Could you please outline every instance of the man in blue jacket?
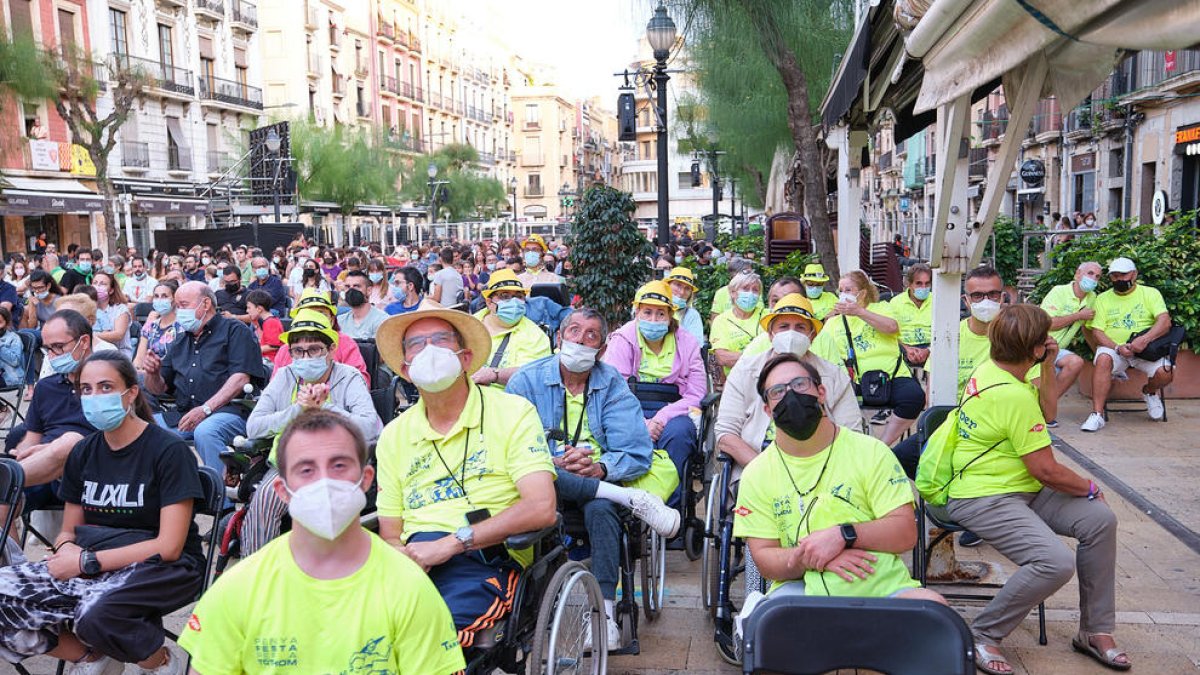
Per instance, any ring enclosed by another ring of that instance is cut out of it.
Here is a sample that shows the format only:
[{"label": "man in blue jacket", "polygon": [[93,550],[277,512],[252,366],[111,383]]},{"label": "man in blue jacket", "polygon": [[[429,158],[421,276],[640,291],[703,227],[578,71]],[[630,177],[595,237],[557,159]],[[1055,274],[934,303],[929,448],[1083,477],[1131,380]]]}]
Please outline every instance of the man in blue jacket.
[{"label": "man in blue jacket", "polygon": [[[592,557],[592,570],[604,595],[609,649],[619,648],[620,632],[614,619],[614,603],[619,571],[621,528],[619,507],[625,507],[664,538],[674,537],[680,526],[679,512],[664,505],[662,497],[629,484],[651,486],[662,480],[651,468],[654,454],[640,404],[614,367],[598,362],[607,340],[608,326],[602,315],[587,307],[574,310],[562,323],[559,333],[559,353],[530,362],[510,378],[506,391],[524,397],[534,404],[547,434],[557,471],[556,490],[560,503],[583,511]],[[665,457],[658,465],[677,482],[673,464]],[[666,495],[675,489],[673,482],[665,490]]]}]

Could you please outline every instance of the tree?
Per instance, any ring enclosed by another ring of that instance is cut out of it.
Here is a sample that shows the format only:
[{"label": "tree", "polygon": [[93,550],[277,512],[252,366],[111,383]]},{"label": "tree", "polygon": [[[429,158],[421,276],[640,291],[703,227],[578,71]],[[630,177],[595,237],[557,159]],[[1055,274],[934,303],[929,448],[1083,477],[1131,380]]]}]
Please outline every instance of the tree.
[{"label": "tree", "polygon": [[302,199],[335,202],[343,214],[351,214],[359,204],[393,204],[396,200],[396,185],[399,169],[389,161],[387,154],[372,146],[365,134],[338,126],[331,129],[307,122],[292,122],[291,127],[291,147],[297,178],[297,189]]},{"label": "tree", "polygon": [[[17,99],[34,100],[43,100],[55,95],[55,91],[42,62],[41,52],[31,40],[10,41],[0,31],[0,119],[8,122],[12,105]],[[5,146],[0,148],[0,155],[6,155],[17,148],[8,146],[9,138],[15,139],[23,134],[18,133],[11,136],[4,136]]]},{"label": "tree", "polygon": [[478,153],[473,147],[463,144],[449,144],[428,155],[420,156],[403,173],[401,195],[404,199],[421,204],[429,204],[428,168],[432,162],[439,168],[435,181],[448,181],[443,190],[438,191],[446,196],[439,200],[437,217],[459,222],[463,221],[492,219],[507,208],[508,198],[503,186],[497,179],[482,175],[474,168],[479,158]]},{"label": "tree", "polygon": [[598,184],[585,192],[572,225],[572,232],[567,238],[573,270],[572,291],[581,296],[583,304],[602,313],[612,327],[617,327],[630,319],[629,311],[638,288],[650,278],[651,269],[647,262],[654,250],[631,216],[636,206],[630,194]]},{"label": "tree", "polygon": [[[708,108],[710,125],[737,174],[741,171],[743,185],[764,186],[775,150],[770,141],[788,139],[794,151],[802,190],[795,192],[794,209],[808,216],[817,253],[829,274],[839,273],[826,204],[827,174],[823,148],[818,136],[814,111],[833,74],[837,54],[849,41],[853,13],[850,0],[672,0],[671,4],[682,11],[690,26],[689,35],[700,72],[699,81]],[[778,115],[782,114],[788,134],[782,137]]]}]

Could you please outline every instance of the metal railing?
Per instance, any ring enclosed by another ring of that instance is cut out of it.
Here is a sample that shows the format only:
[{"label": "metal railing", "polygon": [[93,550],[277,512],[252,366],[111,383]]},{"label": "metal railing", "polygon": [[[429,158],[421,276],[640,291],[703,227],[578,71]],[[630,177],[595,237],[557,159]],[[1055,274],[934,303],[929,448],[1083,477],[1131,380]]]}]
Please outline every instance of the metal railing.
[{"label": "metal railing", "polygon": [[195,90],[192,80],[192,74],[190,70],[167,65],[158,61],[136,57],[126,54],[112,54],[114,68],[138,72],[154,80],[154,85],[160,89],[190,96],[195,95]]},{"label": "metal railing", "polygon": [[148,143],[135,141],[123,141],[121,144],[122,167],[141,168],[149,168],[150,164]]},{"label": "metal railing", "polygon": [[262,89],[236,81],[213,77],[209,79],[203,77],[200,81],[201,99],[211,100],[253,109],[261,110],[263,106]]},{"label": "metal railing", "polygon": [[394,40],[404,47],[408,48],[408,35],[407,31],[403,30],[396,30],[395,33]]},{"label": "metal railing", "polygon": [[195,10],[200,11],[206,11],[219,16],[224,17],[225,13],[224,4],[223,0],[195,0]]},{"label": "metal railing", "polygon": [[479,152],[478,155],[480,163],[485,164],[495,164],[495,154],[488,152]]},{"label": "metal railing", "polygon": [[413,33],[408,33],[408,39],[409,47],[412,51],[421,52],[422,50],[422,45],[421,41],[417,35]]},{"label": "metal railing", "polygon": [[310,51],[307,56],[308,69],[308,73],[318,75],[322,73],[321,62],[319,55]]},{"label": "metal railing", "polygon": [[215,150],[210,150],[206,152],[207,166],[208,173],[221,173],[232,167],[232,156],[227,152]]},{"label": "metal railing", "polygon": [[410,82],[401,82],[399,91],[400,95],[406,98],[411,99],[413,98],[413,88]]},{"label": "metal railing", "polygon": [[175,171],[190,170],[190,167],[185,168],[181,160],[190,150],[187,148],[181,148],[177,146],[168,146],[167,151],[167,166],[169,171]]},{"label": "metal railing", "polygon": [[426,101],[424,91],[421,87],[418,86],[414,88],[414,92],[412,98],[417,101],[423,103]]},{"label": "metal railing", "polygon": [[442,95],[439,93],[430,93],[430,106],[437,108],[442,108]]},{"label": "metal railing", "polygon": [[1142,51],[1137,53],[1123,64],[1118,73],[1123,75],[1130,91],[1155,86],[1163,82],[1188,73],[1200,70],[1200,49],[1186,49],[1168,52],[1160,51]]},{"label": "metal railing", "polygon": [[381,91],[390,92],[388,93],[397,94],[399,92],[396,80],[394,77],[386,76],[380,77],[380,87]]},{"label": "metal railing", "polygon": [[385,38],[390,41],[393,41],[395,37],[395,30],[393,25],[389,23],[381,23],[377,31],[377,36]]},{"label": "metal railing", "polygon": [[1050,132],[1057,133],[1063,130],[1063,117],[1059,109],[1057,98],[1052,97],[1039,100],[1034,113],[1030,128],[1030,136],[1036,136]]},{"label": "metal railing", "polygon": [[362,97],[356,103],[356,113],[358,117],[365,118],[369,117],[371,113],[371,101],[366,97]]},{"label": "metal railing", "polygon": [[987,148],[979,147],[969,149],[968,164],[968,176],[974,176],[983,177],[987,175],[988,165],[988,153]]},{"label": "metal railing", "polygon": [[523,193],[523,197],[529,197],[536,198],[544,196],[544,192],[542,186],[525,185]]},{"label": "metal railing", "polygon": [[232,21],[257,28],[258,24],[257,15],[257,9],[255,5],[241,0],[232,0]]}]

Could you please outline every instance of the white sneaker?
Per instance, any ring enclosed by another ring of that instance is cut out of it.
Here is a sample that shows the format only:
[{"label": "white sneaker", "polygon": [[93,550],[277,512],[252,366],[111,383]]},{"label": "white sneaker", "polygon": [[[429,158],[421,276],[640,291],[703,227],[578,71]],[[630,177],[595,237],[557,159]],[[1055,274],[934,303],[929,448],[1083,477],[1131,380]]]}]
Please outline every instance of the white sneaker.
[{"label": "white sneaker", "polygon": [[633,489],[634,493],[630,500],[630,507],[635,517],[643,521],[654,531],[662,537],[669,539],[675,536],[679,529],[681,518],[677,510],[669,507],[658,497],[644,490],[638,489]]},{"label": "white sneaker", "polygon": [[103,656],[95,661],[73,663],[66,671],[68,675],[121,675],[124,671],[125,664],[107,656]]},{"label": "white sneaker", "polygon": [[184,660],[178,657],[168,649],[167,652],[168,660],[156,668],[150,669],[138,668],[138,675],[184,675],[185,671],[185,665]]},{"label": "white sneaker", "polygon": [[[607,617],[605,622],[607,638],[607,651],[610,652],[620,649],[621,635],[620,629],[614,619]],[[592,649],[592,633],[588,629],[584,637],[584,649]]]},{"label": "white sneaker", "polygon": [[1153,420],[1161,420],[1164,416],[1164,406],[1159,394],[1149,394],[1143,393],[1142,397],[1146,404],[1149,417]]},{"label": "white sneaker", "polygon": [[1106,424],[1102,413],[1092,412],[1081,426],[1081,430],[1085,432],[1095,432],[1101,430]]}]

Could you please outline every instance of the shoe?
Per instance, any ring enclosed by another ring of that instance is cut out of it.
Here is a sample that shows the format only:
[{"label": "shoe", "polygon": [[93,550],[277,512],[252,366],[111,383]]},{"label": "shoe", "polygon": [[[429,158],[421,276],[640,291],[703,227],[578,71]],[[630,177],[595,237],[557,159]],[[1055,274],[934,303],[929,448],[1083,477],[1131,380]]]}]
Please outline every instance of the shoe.
[{"label": "shoe", "polygon": [[971,531],[967,530],[962,533],[959,538],[959,545],[966,547],[974,547],[979,545],[983,540],[978,535]]},{"label": "shoe", "polygon": [[103,656],[95,661],[74,663],[66,670],[67,675],[121,675],[124,671],[125,664],[107,656]]},{"label": "shoe", "polygon": [[[620,629],[614,619],[606,617],[605,623],[607,636],[607,651],[612,652],[621,649],[621,634]],[[592,649],[592,632],[585,628],[584,643],[584,649]]]},{"label": "shoe", "polygon": [[1103,429],[1106,424],[1106,422],[1102,414],[1097,412],[1092,412],[1081,426],[1081,430],[1085,432],[1095,432]]},{"label": "shoe", "polygon": [[1050,429],[1058,428],[1059,424],[1056,420],[1051,420],[1046,423],[1047,428],[1052,428]]},{"label": "shoe", "polygon": [[635,494],[631,497],[629,505],[635,517],[643,521],[654,531],[664,538],[673,538],[680,528],[681,518],[679,512],[669,507],[659,498],[644,490],[633,489]]},{"label": "shoe", "polygon": [[1142,397],[1146,404],[1149,417],[1153,420],[1161,420],[1164,416],[1164,406],[1159,394],[1151,394],[1143,393]]},{"label": "shoe", "polygon": [[885,425],[891,414],[891,410],[881,410],[874,415],[870,420],[870,424],[875,425]]},{"label": "shoe", "polygon": [[174,654],[168,648],[167,652],[168,660],[161,665],[152,669],[138,668],[138,675],[184,675],[185,671],[185,662]]}]

